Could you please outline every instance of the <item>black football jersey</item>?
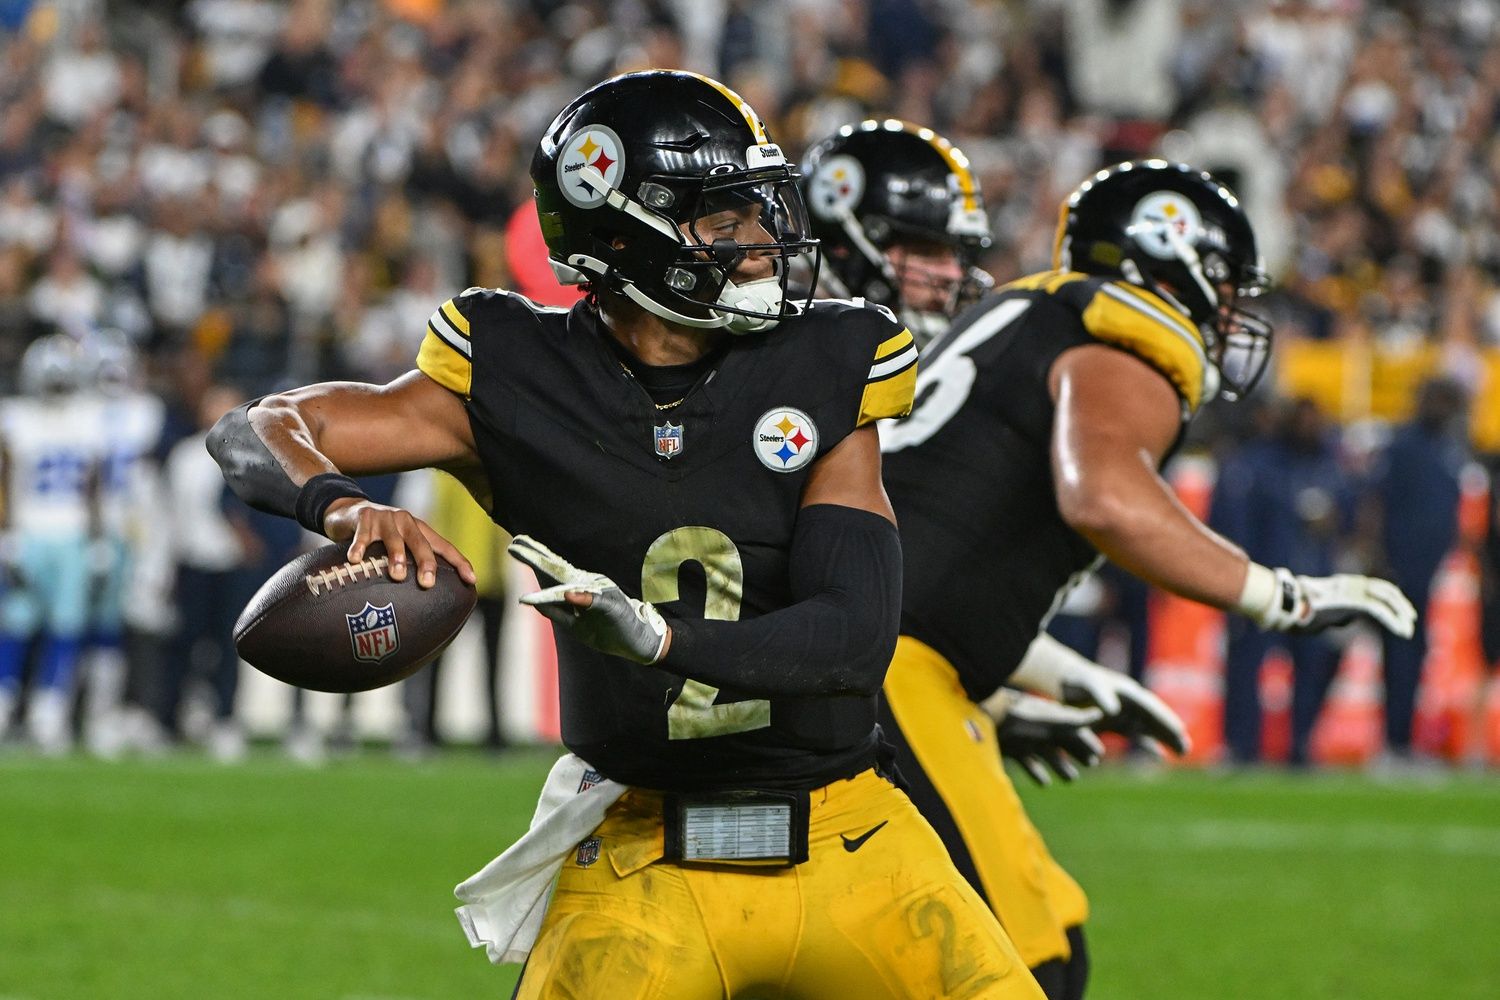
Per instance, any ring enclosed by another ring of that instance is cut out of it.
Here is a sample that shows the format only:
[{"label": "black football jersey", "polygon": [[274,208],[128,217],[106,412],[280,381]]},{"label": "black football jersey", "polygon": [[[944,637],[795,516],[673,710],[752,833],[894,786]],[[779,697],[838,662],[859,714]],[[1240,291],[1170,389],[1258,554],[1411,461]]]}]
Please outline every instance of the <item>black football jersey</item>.
[{"label": "black football jersey", "polygon": [[1159,297],[1136,286],[1073,272],[1044,272],[1005,286],[958,318],[953,327],[925,351],[914,411],[905,419],[881,421],[884,480],[898,518],[904,553],[902,633],[927,643],[952,662],[971,697],[982,701],[1014,671],[1048,614],[1061,588],[1096,561],[1097,551],[1062,519],[1055,500],[1050,455],[1054,408],[1047,383],[1054,360],[1071,347],[1101,342],[1141,357],[1168,378],[1178,392],[1186,422],[1211,388],[1212,371],[1200,332],[1186,316]]},{"label": "black football jersey", "polygon": [[[740,621],[789,605],[788,558],[804,484],[813,462],[860,426],[910,411],[918,355],[911,336],[889,313],[845,302],[819,301],[765,333],[732,337],[716,363],[679,402],[655,403],[613,347],[595,312],[582,302],[569,310],[541,307],[514,293],[472,288],[435,311],[418,357],[419,370],[463,397],[493,494],[492,517],[509,532],[530,534],[580,568],[607,575],[633,597],[651,601],[671,616]],[[856,696],[755,699],[597,652],[557,630],[562,732],[565,745],[613,780],[641,787],[684,791],[734,787],[813,788],[872,766],[877,742],[874,699]]]}]

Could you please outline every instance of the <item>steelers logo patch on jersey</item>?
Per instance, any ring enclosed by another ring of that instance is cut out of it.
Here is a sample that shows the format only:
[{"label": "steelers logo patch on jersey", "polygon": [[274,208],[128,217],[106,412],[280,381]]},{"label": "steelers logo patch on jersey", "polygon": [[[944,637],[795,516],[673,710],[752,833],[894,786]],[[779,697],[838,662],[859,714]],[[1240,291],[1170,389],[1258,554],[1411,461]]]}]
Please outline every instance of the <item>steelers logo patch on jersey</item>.
[{"label": "steelers logo patch on jersey", "polygon": [[1180,237],[1182,242],[1192,246],[1202,225],[1201,215],[1191,200],[1174,191],[1159,191],[1145,196],[1133,209],[1128,231],[1140,246],[1154,257],[1170,260],[1179,258],[1172,236]]},{"label": "steelers logo patch on jersey", "polygon": [[775,472],[791,472],[806,466],[816,455],[818,444],[818,433],[815,425],[807,414],[794,408],[782,407],[769,410],[757,421],[752,442],[756,455],[762,464]]},{"label": "steelers logo patch on jersey", "polygon": [[570,137],[557,161],[557,180],[560,190],[571,203],[581,208],[593,208],[603,203],[609,191],[616,186],[624,171],[623,144],[615,132],[605,126],[589,125],[581,128]]},{"label": "steelers logo patch on jersey", "polygon": [[808,204],[812,212],[822,219],[836,219],[845,211],[852,212],[865,191],[865,177],[862,165],[853,156],[837,155],[827,159],[819,165],[809,184]]}]

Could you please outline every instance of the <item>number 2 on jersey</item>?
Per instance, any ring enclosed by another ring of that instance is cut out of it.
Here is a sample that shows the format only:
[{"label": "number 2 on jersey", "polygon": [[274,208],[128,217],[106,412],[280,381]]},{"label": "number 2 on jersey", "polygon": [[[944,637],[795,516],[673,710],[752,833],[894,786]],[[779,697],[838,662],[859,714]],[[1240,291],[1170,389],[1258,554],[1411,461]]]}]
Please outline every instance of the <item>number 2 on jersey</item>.
[{"label": "number 2 on jersey", "polygon": [[[738,621],[744,581],[742,561],[733,540],[718,530],[704,526],[683,526],[659,536],[648,549],[642,569],[642,599],[657,605],[679,599],[678,571],[685,562],[696,561],[703,567],[707,586],[704,616],[707,620]],[[770,726],[770,701],[750,700],[716,705],[717,688],[689,678],[668,710],[668,737],[672,740],[702,738],[757,730]]]}]

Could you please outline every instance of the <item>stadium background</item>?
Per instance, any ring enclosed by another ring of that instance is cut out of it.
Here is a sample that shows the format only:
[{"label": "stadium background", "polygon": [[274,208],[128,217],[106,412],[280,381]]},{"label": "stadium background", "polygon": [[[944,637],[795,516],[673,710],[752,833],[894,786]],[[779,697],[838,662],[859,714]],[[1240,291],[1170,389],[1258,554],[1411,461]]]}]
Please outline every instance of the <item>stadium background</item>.
[{"label": "stadium background", "polygon": [[[1058,201],[1096,166],[1135,155],[1165,154],[1217,171],[1243,195],[1280,289],[1268,305],[1279,326],[1271,390],[1316,401],[1357,484],[1432,374],[1456,379],[1471,400],[1460,536],[1434,588],[1433,645],[1423,682],[1416,743],[1435,758],[1478,766],[1500,760],[1500,696],[1481,643],[1490,506],[1486,469],[1500,445],[1500,208],[1500,11],[1486,0],[1426,4],[1322,0],[1228,4],[1183,0],[625,0],[614,2],[387,0],[379,2],[4,0],[0,23],[0,392],[11,392],[21,350],[44,331],[119,328],[140,347],[148,385],[168,404],[170,434],[189,434],[200,402],[337,376],[381,381],[407,369],[432,306],[467,285],[503,286],[554,297],[528,210],[530,150],[543,125],[581,88],[616,71],[673,65],[716,75],[747,97],[788,151],[871,113],[930,124],[965,149],[981,179],[998,240],[984,265],[1002,281],[1049,265]],[[28,997],[114,995],[196,995],[215,966],[183,955],[244,949],[248,996],[421,996],[499,990],[477,957],[460,954],[440,897],[421,901],[422,928],[401,901],[458,880],[523,825],[546,758],[522,751],[495,765],[459,753],[408,771],[366,754],[305,776],[262,749],[234,772],[188,757],[111,765],[0,756],[0,818],[10,859],[34,858],[37,869],[0,867],[0,942],[28,945],[0,958],[0,992]],[[1138,777],[1122,769],[1035,800],[1039,824],[1096,895],[1101,996],[1150,996],[1163,981],[1196,996],[1480,996],[1499,971],[1481,928],[1496,925],[1499,803],[1491,777],[1420,772],[1393,786],[1349,774],[1219,782],[1217,774]],[[1200,764],[1220,758],[1221,617],[1153,597],[1147,675],[1193,726]],[[1379,759],[1379,645],[1355,630],[1313,744],[1316,758],[1343,765]],[[507,733],[520,742],[556,732],[541,620],[512,614],[506,634]],[[1251,436],[1270,405],[1212,409],[1171,472],[1185,500],[1206,513],[1218,466]],[[316,817],[324,837],[349,843],[373,821],[433,848],[420,864],[366,847],[336,869],[353,882],[373,868],[393,874],[388,894],[360,888],[344,908],[297,891],[347,892],[301,854],[327,849],[318,831],[287,816]],[[476,635],[465,635],[441,692],[440,730],[459,742],[484,735]],[[281,735],[291,708],[286,690],[246,670],[239,715],[255,735]],[[1290,665],[1274,652],[1262,676],[1267,756],[1285,753]],[[355,702],[356,736],[391,738],[404,723],[395,691]],[[174,611],[162,588],[135,598],[136,629],[169,631]],[[1351,530],[1337,545],[1345,565],[1379,565],[1369,531]],[[337,731],[345,709],[333,698],[310,700],[314,730]],[[425,826],[368,803],[388,791],[431,818]],[[409,948],[420,974],[381,957],[389,932]],[[282,969],[249,957],[273,933],[286,951]],[[481,813],[485,821],[462,843],[437,831]],[[1106,629],[1102,656],[1118,663],[1129,641]],[[136,924],[138,937],[102,927],[89,912]],[[327,978],[307,969],[342,953]],[[1363,914],[1333,902],[1368,898]]]}]

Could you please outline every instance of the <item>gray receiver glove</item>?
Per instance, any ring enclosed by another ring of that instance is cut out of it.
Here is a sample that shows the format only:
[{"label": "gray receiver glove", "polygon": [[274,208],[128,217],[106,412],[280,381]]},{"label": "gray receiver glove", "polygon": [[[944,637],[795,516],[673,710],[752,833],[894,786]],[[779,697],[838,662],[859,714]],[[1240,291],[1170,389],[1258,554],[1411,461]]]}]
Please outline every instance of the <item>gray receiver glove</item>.
[{"label": "gray receiver glove", "polygon": [[[668,626],[652,604],[628,596],[609,577],[579,569],[531,537],[523,534],[514,537],[508,548],[508,553],[535,570],[543,589],[523,595],[520,601],[533,607],[584,643],[604,653],[647,665],[657,663],[664,654],[668,639]],[[592,603],[585,608],[567,602],[567,593],[584,593],[592,595]]]}]

